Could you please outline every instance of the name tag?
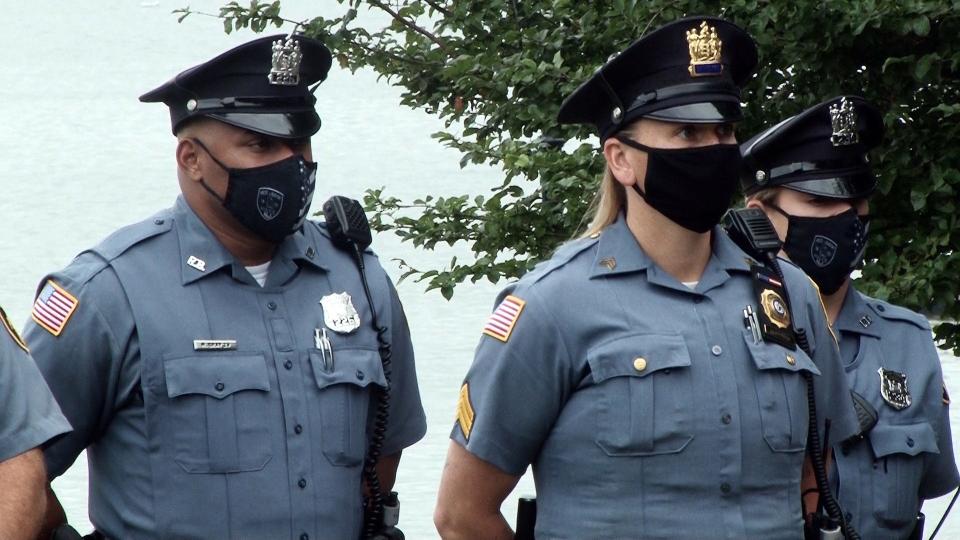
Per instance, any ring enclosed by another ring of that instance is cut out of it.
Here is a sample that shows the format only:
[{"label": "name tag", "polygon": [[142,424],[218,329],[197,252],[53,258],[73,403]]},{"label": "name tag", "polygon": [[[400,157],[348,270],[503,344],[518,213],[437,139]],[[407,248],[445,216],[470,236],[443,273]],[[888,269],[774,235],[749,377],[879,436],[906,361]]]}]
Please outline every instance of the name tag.
[{"label": "name tag", "polygon": [[238,341],[230,339],[231,340],[194,340],[193,342],[194,350],[199,351],[209,351],[232,350],[236,350]]}]

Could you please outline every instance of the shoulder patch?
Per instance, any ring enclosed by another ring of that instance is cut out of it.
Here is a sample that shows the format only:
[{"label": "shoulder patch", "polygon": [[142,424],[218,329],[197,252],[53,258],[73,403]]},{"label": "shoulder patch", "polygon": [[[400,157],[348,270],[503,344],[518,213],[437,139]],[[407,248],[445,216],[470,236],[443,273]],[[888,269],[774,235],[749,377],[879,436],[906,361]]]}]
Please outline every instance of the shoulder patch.
[{"label": "shoulder patch", "polygon": [[460,390],[457,406],[456,416],[456,420],[460,428],[464,435],[465,439],[469,440],[475,414],[469,396],[469,387],[468,383],[464,383]]},{"label": "shoulder patch", "polygon": [[524,300],[512,295],[507,295],[500,303],[489,317],[483,329],[483,334],[490,336],[503,342],[507,342],[517,321],[521,314],[526,303]]},{"label": "shoulder patch", "polygon": [[18,347],[28,353],[30,352],[26,344],[11,323],[4,310],[0,307],[0,322]]},{"label": "shoulder patch", "polygon": [[885,319],[890,320],[907,322],[921,329],[929,331],[931,328],[928,320],[922,315],[906,308],[883,301],[871,298],[866,298],[867,303],[876,314]]},{"label": "shoulder patch", "polygon": [[78,299],[62,287],[52,280],[47,280],[34,302],[32,313],[32,320],[55,336],[60,335],[79,304]]}]

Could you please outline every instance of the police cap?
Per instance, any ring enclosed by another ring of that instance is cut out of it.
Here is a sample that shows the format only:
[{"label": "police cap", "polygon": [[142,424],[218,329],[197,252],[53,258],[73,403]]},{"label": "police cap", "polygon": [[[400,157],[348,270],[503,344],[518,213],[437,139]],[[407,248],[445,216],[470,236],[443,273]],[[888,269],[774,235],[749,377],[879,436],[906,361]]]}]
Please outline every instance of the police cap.
[{"label": "police cap", "polygon": [[649,33],[609,60],[562,103],[557,119],[561,124],[582,123],[596,125],[602,141],[639,118],[645,117],[668,122],[691,123],[714,123],[741,121],[740,88],[753,73],[758,60],[756,44],[744,30],[725,20],[713,17],[690,17],[667,24]]},{"label": "police cap", "polygon": [[812,107],[765,130],[741,145],[743,164],[741,179],[744,192],[749,195],[761,189],[779,186],[814,195],[839,199],[854,199],[868,196],[874,192],[877,183],[869,164],[867,152],[882,141],[884,127],[881,113],[863,98],[856,96],[838,96]]},{"label": "police cap", "polygon": [[314,108],[315,100],[311,85],[324,80],[331,65],[331,53],[320,41],[298,35],[278,35],[256,39],[238,46],[208,61],[182,72],[166,83],[140,97],[141,102],[162,102],[169,107],[174,134],[188,120],[198,117],[209,117],[245,129],[281,138],[301,138],[313,135],[320,127],[321,121]]}]

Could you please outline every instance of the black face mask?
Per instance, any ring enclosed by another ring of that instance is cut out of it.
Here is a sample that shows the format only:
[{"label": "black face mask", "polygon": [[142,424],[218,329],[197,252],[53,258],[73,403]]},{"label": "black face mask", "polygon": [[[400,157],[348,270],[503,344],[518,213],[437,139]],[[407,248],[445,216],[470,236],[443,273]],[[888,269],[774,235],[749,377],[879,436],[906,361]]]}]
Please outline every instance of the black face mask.
[{"label": "black face mask", "polygon": [[240,169],[227,167],[209,152],[204,144],[196,139],[192,139],[222,168],[228,173],[228,184],[225,199],[221,197],[202,181],[203,187],[222,203],[234,218],[251,231],[270,242],[278,243],[301,227],[308,214],[314,191],[317,166],[316,162],[308,162],[298,154],[264,166]]},{"label": "black face mask", "polygon": [[788,229],[783,248],[791,260],[799,266],[818,286],[823,294],[830,295],[839,290],[851,271],[861,262],[865,251],[869,228],[869,216],[859,216],[853,208],[834,216],[821,218],[795,216],[788,214],[774,204],[766,204],[788,218]]},{"label": "black face mask", "polygon": [[735,144],[720,144],[694,148],[668,149],[651,148],[626,137],[617,135],[617,140],[628,146],[646,152],[648,156],[644,193],[636,183],[633,188],[650,206],[680,226],[698,233],[705,233],[718,224],[737,189],[741,158],[739,146]]}]

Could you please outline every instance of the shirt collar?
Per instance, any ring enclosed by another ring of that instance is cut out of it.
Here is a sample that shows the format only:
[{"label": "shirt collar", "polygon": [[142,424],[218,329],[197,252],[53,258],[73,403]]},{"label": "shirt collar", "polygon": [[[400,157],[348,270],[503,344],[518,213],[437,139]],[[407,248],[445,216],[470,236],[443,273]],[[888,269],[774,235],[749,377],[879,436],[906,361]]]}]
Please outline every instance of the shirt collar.
[{"label": "shirt collar", "polygon": [[877,315],[872,311],[859,292],[857,292],[851,284],[848,288],[843,304],[834,326],[836,330],[868,335],[875,337],[881,337]]},{"label": "shirt collar", "polygon": [[[625,215],[621,212],[616,221],[607,226],[600,234],[596,253],[590,277],[607,276],[642,271],[646,271],[650,282],[690,292],[688,288],[660,269],[644,251],[627,225]],[[712,252],[711,257],[697,287],[698,291],[705,291],[724,282],[731,271],[750,272],[750,265],[756,262],[746,255],[728,236],[718,225],[712,232]]]},{"label": "shirt collar", "polygon": [[[225,267],[230,267],[234,278],[244,281],[248,276],[246,270],[218,240],[180,195],[174,205],[174,218],[180,246],[181,270],[181,283],[185,285],[213,274]],[[278,247],[272,260],[268,283],[284,282],[296,269],[299,264],[306,264],[322,270],[327,268],[318,262],[319,255],[305,230],[316,229],[308,222],[304,228],[284,240]]]}]

